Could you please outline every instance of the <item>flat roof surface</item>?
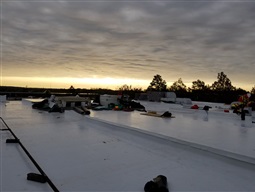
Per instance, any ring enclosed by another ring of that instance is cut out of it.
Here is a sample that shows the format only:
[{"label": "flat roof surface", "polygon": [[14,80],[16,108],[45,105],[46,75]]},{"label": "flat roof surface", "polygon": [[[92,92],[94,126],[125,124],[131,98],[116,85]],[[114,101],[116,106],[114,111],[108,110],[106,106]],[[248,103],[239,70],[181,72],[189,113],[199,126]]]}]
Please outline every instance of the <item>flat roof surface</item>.
[{"label": "flat roof surface", "polygon": [[[145,183],[161,173],[168,178],[170,191],[255,191],[255,165],[214,153],[188,144],[196,144],[215,148],[219,150],[233,152],[242,156],[253,158],[254,150],[254,124],[248,122],[254,117],[247,117],[245,123],[231,115],[217,112],[209,114],[206,121],[201,110],[195,113],[180,109],[173,109],[176,119],[165,119],[143,116],[137,111],[132,112],[114,111],[92,111],[91,116],[84,116],[72,111],[65,111],[65,113],[52,113],[31,109],[31,103],[24,101],[13,101],[6,104],[1,104],[1,116],[51,180],[60,191],[142,191]],[[1,157],[1,176],[0,191],[52,191],[49,185],[26,180],[27,173],[33,172],[38,173],[35,167],[28,158],[18,144],[4,142],[13,136],[7,131],[1,131]],[[237,150],[231,151],[231,147],[232,139],[235,139]],[[1,129],[5,128],[4,124],[1,124]],[[182,145],[180,141],[185,141]]]},{"label": "flat roof surface", "polygon": [[245,160],[255,162],[255,123],[251,123],[255,120],[255,113],[253,112],[252,116],[246,116],[245,121],[241,121],[241,117],[231,111],[227,113],[223,109],[230,107],[223,104],[199,102],[193,102],[202,107],[206,105],[212,106],[212,107],[207,114],[204,110],[196,110],[188,108],[184,108],[180,105],[171,104],[156,102],[147,102],[141,101],[140,103],[146,107],[146,110],[154,111],[161,114],[165,111],[170,111],[175,118],[162,118],[140,115],[142,113],[138,111],[129,112],[121,111],[92,111],[91,116],[101,120],[114,123],[118,125],[124,125],[132,127],[141,131],[149,132],[174,141],[184,143],[208,150],[220,153]]}]

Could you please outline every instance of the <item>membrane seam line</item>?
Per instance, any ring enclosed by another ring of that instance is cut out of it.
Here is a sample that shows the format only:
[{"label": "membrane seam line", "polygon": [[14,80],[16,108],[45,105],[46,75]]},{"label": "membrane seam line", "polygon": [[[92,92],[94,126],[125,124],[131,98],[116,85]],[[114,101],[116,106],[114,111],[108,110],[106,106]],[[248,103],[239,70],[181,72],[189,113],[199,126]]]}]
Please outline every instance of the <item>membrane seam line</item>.
[{"label": "membrane seam line", "polygon": [[45,177],[47,182],[53,190],[53,191],[58,192],[60,191],[57,188],[49,178],[39,165],[31,155],[20,141],[18,138],[6,123],[2,117],[0,117],[0,118],[4,124],[13,136],[18,142],[21,147],[32,162],[41,174]]}]

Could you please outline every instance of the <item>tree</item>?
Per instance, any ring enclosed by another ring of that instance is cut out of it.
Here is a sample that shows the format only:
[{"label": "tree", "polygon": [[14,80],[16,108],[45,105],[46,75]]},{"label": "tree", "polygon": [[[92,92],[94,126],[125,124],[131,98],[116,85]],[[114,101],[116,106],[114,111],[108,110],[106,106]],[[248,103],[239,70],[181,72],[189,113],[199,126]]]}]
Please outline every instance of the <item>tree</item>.
[{"label": "tree", "polygon": [[197,81],[193,81],[192,84],[192,89],[195,90],[205,90],[209,88],[204,84],[206,83],[198,79]]},{"label": "tree", "polygon": [[179,78],[176,82],[175,81],[169,89],[171,91],[175,91],[173,92],[177,91],[186,92],[187,90],[187,88],[185,87],[187,87],[183,82],[181,78]]},{"label": "tree", "polygon": [[119,91],[131,91],[132,90],[132,86],[131,85],[129,86],[126,84],[122,85],[119,89]]},{"label": "tree", "polygon": [[251,90],[251,94],[255,94],[255,84],[254,86]]},{"label": "tree", "polygon": [[166,81],[162,79],[162,77],[161,76],[157,74],[158,75],[155,75],[151,83],[150,82],[150,86],[148,86],[147,90],[150,91],[166,91],[167,85],[166,86]]},{"label": "tree", "polygon": [[211,88],[212,90],[221,91],[228,91],[235,90],[235,87],[233,87],[230,80],[227,76],[227,75],[224,74],[224,72],[220,72],[222,73],[218,73],[218,77],[217,75],[218,81],[216,81],[212,84]]},{"label": "tree", "polygon": [[75,94],[76,92],[76,91],[73,85],[72,84],[68,90],[69,93]]},{"label": "tree", "polygon": [[74,90],[75,89],[72,84],[69,89],[70,90]]}]

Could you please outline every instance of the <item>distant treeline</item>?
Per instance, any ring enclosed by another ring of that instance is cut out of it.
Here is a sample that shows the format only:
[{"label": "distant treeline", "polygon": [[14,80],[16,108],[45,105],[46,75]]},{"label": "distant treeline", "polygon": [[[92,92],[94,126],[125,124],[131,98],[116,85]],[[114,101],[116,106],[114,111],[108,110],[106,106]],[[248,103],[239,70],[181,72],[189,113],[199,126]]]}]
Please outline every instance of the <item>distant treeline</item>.
[{"label": "distant treeline", "polygon": [[[220,72],[219,74],[218,72],[217,80],[211,85],[207,85],[202,81],[198,79],[198,80],[192,82],[192,87],[187,87],[183,82],[181,78],[180,78],[176,81],[169,87],[167,87],[166,81],[162,79],[162,77],[158,74],[154,76],[152,81],[149,86],[148,85],[147,91],[168,91],[175,92],[177,96],[178,97],[183,98],[185,97],[190,98],[194,101],[220,102],[221,103],[230,103],[234,101],[237,101],[240,96],[247,93],[247,91],[243,89],[234,87],[231,82],[230,80],[224,72]],[[255,92],[255,86],[251,89],[250,93],[252,94],[250,100],[254,101],[255,100],[254,96]]]},{"label": "distant treeline", "polygon": [[[56,95],[77,95],[88,97],[95,100],[99,100],[99,95],[108,94],[112,95],[123,94],[129,95],[131,99],[137,99],[141,93],[145,93],[149,90],[126,89],[115,90],[107,89],[79,89],[81,88],[75,89],[76,88],[68,89],[59,89],[55,88],[51,89],[43,88],[32,88],[18,87],[0,86],[0,95],[7,95],[7,98],[12,99],[18,99],[32,97],[36,98],[43,97],[48,97],[53,94]],[[191,90],[193,91],[176,90],[175,92],[178,98],[190,98],[194,101],[219,102],[220,103],[230,103],[237,100],[241,95],[246,94],[246,91],[240,89],[236,90],[213,90],[207,89],[209,90]],[[255,102],[255,96],[253,93],[250,99]]]},{"label": "distant treeline", "polygon": [[[8,98],[12,98],[17,99],[25,97],[48,97],[53,94],[56,95],[77,95],[90,97],[92,99],[98,100],[99,95],[106,94],[114,95],[119,94],[124,94],[129,95],[131,99],[138,99],[139,94],[149,92],[147,91],[166,92],[175,92],[178,98],[190,98],[194,101],[218,102],[223,103],[230,103],[234,101],[237,101],[240,96],[248,92],[244,90],[233,86],[229,78],[222,72],[218,73],[217,80],[211,85],[205,85],[204,81],[198,80],[192,82],[192,87],[187,87],[180,78],[169,87],[167,87],[166,81],[158,74],[154,76],[150,84],[147,89],[143,90],[140,88],[134,88],[130,85],[124,85],[116,90],[97,88],[99,89],[87,89],[75,88],[71,85],[69,89],[43,88],[14,87],[8,86],[0,86],[0,95],[7,95]],[[252,95],[250,99],[251,101],[255,101],[255,85],[250,92]]]},{"label": "distant treeline", "polygon": [[31,97],[35,98],[42,97],[48,97],[51,95],[63,95],[68,96],[80,94],[78,95],[82,96],[86,96],[91,98],[94,99],[98,96],[102,94],[115,94],[118,92],[113,90],[107,89],[81,89],[79,88],[75,89],[72,85],[69,89],[59,88],[32,88],[24,87],[4,86],[0,86],[0,95],[6,95],[7,99],[11,99],[18,100],[22,98],[26,98]]}]

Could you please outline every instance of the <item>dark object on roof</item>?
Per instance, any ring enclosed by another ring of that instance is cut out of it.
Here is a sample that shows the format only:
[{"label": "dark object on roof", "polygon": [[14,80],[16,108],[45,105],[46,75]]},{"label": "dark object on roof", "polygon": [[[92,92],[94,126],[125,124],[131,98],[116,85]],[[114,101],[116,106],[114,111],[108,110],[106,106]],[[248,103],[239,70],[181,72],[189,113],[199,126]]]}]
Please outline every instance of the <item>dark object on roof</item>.
[{"label": "dark object on roof", "polygon": [[144,189],[145,192],[169,192],[168,188],[167,179],[164,175],[158,175],[157,177],[152,180],[154,181],[150,181],[145,184]]},{"label": "dark object on roof", "polygon": [[132,101],[130,103],[130,107],[136,110],[143,111],[145,111],[145,107],[138,102]]},{"label": "dark object on roof", "polygon": [[6,143],[19,143],[19,140],[17,139],[6,139]]},{"label": "dark object on roof", "polygon": [[34,181],[42,183],[46,183],[47,180],[46,177],[40,174],[32,173],[28,173],[27,176],[27,180]]},{"label": "dark object on roof", "polygon": [[151,181],[150,181],[146,183],[144,187],[144,191],[147,192],[157,192],[158,186],[155,182]]},{"label": "dark object on roof", "polygon": [[212,107],[206,105],[202,108],[204,109],[202,110],[209,111],[210,107],[211,109]]},{"label": "dark object on roof", "polygon": [[160,116],[163,117],[171,117],[172,115],[173,114],[168,111],[167,111],[165,112]]},{"label": "dark object on roof", "polygon": [[43,101],[39,102],[35,102],[32,104],[32,108],[35,109],[45,110],[49,110],[48,99],[44,99]]},{"label": "dark object on roof", "polygon": [[64,111],[64,109],[60,107],[55,104],[53,107],[48,110],[49,113],[54,112],[58,112],[63,113]]}]

